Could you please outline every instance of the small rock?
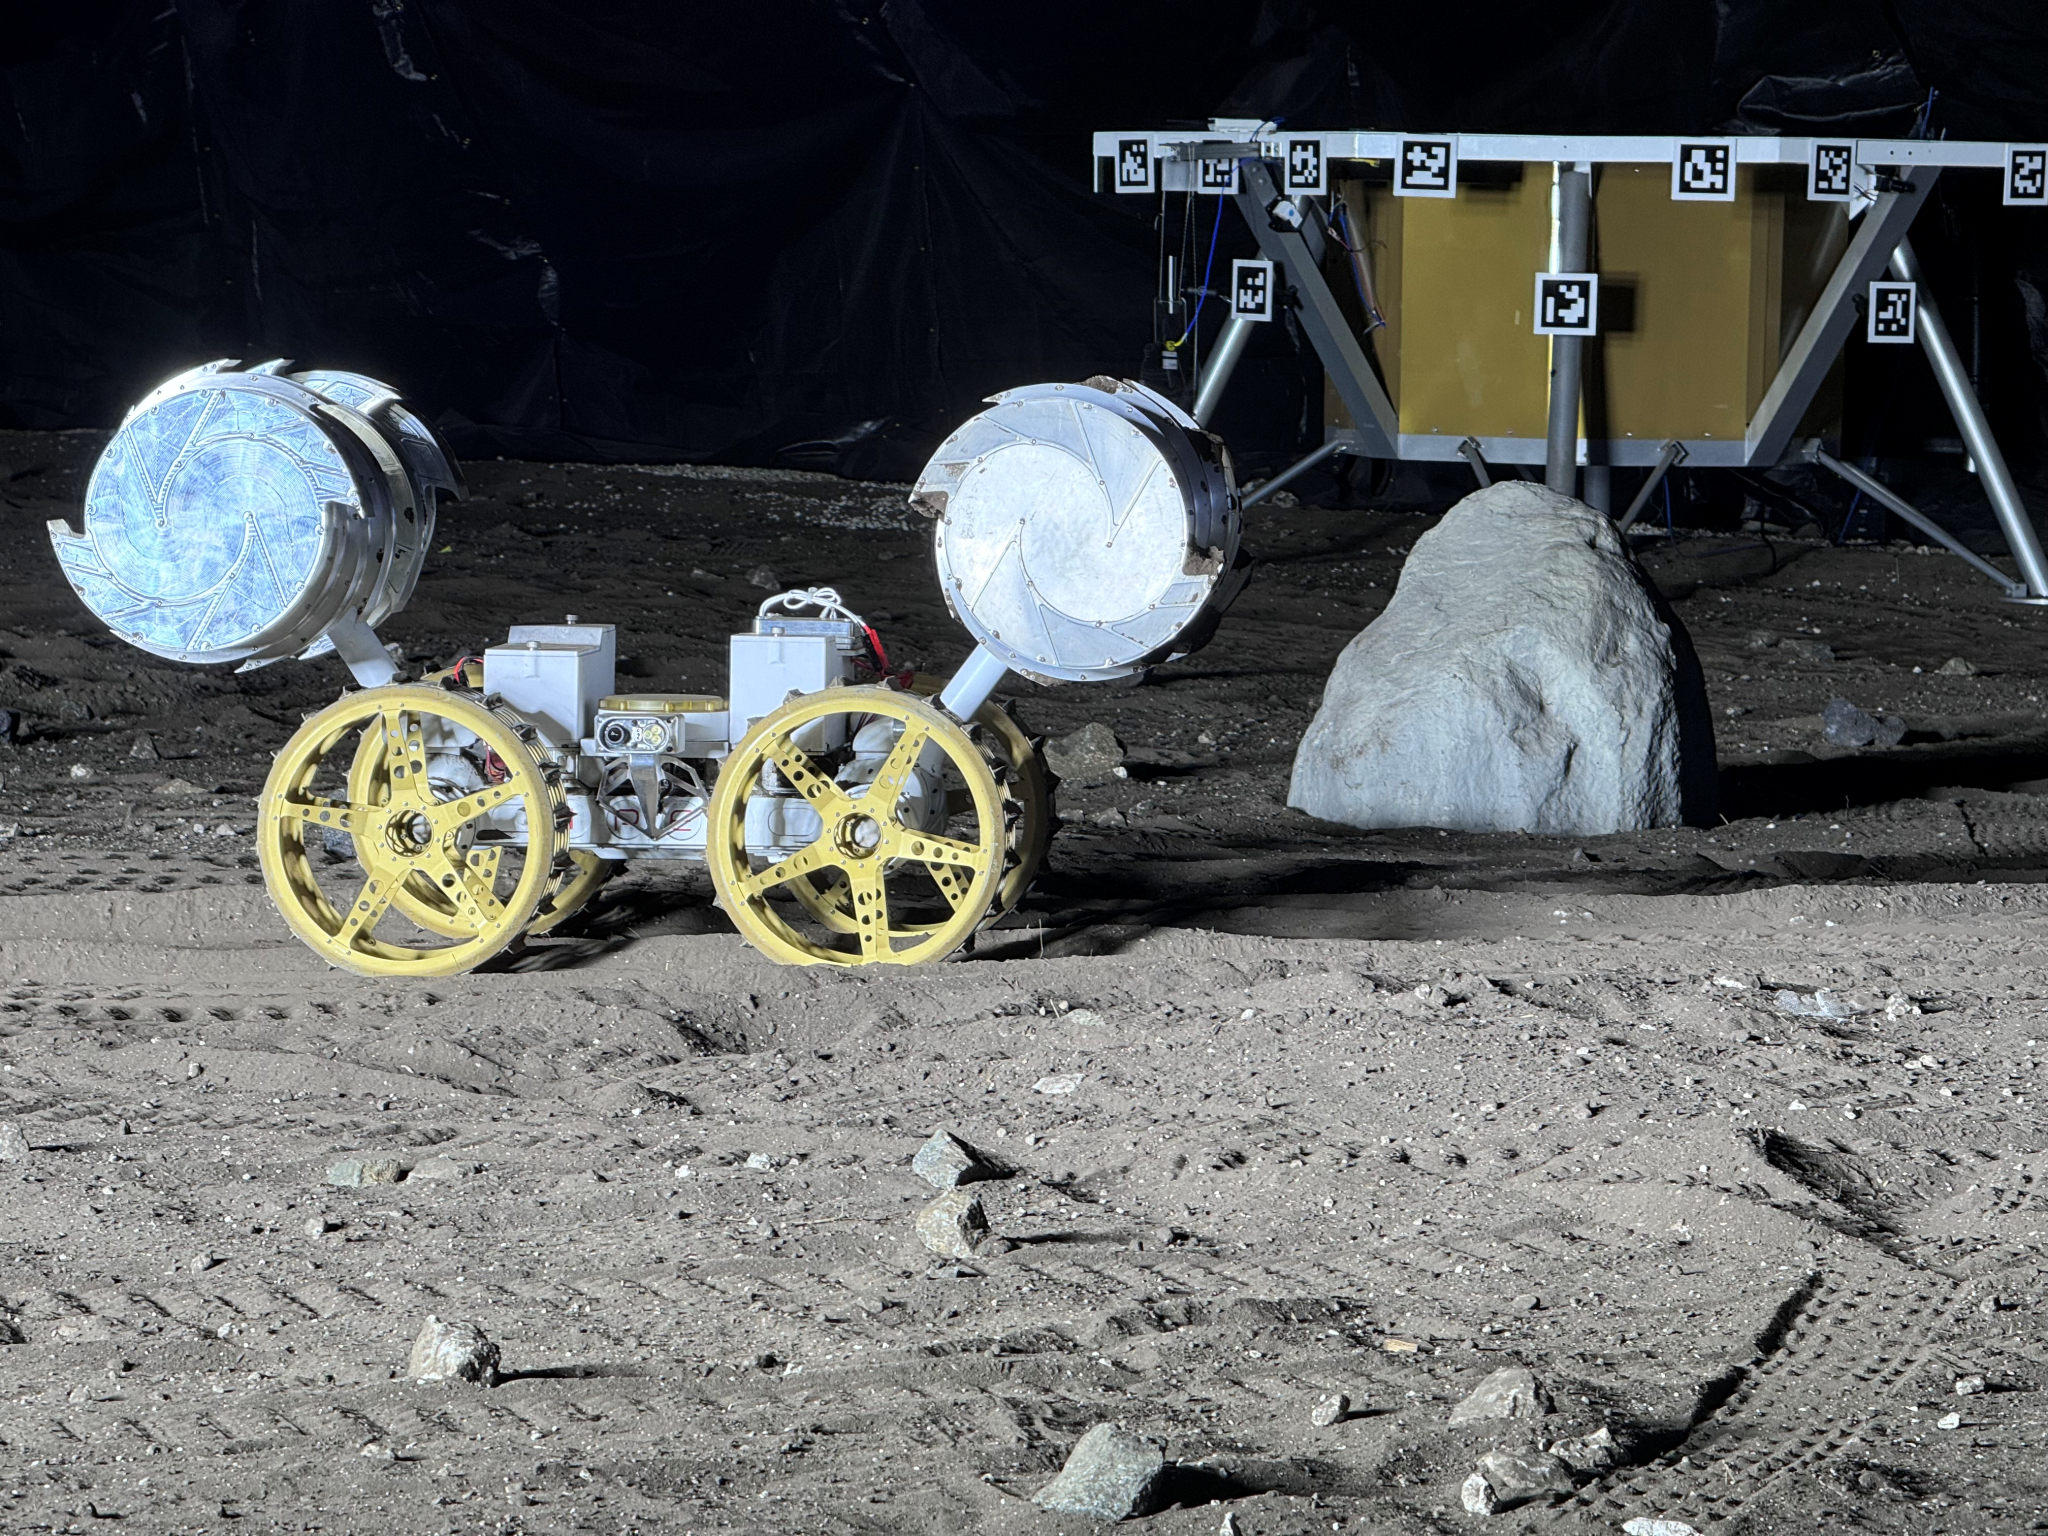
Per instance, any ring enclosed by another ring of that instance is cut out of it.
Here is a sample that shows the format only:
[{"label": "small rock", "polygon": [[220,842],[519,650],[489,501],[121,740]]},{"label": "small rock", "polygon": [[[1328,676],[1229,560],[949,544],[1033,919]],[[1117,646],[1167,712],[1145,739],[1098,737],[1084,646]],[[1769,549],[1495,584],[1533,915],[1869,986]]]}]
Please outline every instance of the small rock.
[{"label": "small rock", "polygon": [[395,1452],[375,1441],[371,1441],[361,1447],[359,1455],[368,1459],[386,1461],[394,1461],[396,1457]]},{"label": "small rock", "polygon": [[1950,1431],[1960,1428],[1962,1422],[1961,1415],[1956,1412],[1952,1412],[1937,1420],[1936,1427],[1941,1430]]},{"label": "small rock", "polygon": [[75,781],[86,781],[95,778],[94,771],[89,765],[83,763],[73,763],[69,769],[69,777]]},{"label": "small rock", "polygon": [[1047,765],[1063,782],[1074,785],[1106,783],[1118,777],[1125,758],[1124,745],[1109,727],[1099,722],[1092,722],[1067,736],[1045,743],[1043,754]]},{"label": "small rock", "polygon": [[172,777],[157,787],[156,793],[166,796],[198,796],[210,793],[205,788],[179,777]]},{"label": "small rock", "polygon": [[943,1194],[920,1213],[916,1223],[917,1233],[928,1249],[942,1256],[957,1258],[974,1257],[978,1243],[989,1234],[989,1225],[979,1196],[959,1188]]},{"label": "small rock", "polygon": [[1894,715],[1877,716],[1859,708],[1845,699],[1830,699],[1823,712],[1823,736],[1830,744],[1859,748],[1873,745],[1884,748],[1897,746],[1907,731],[1903,719]]},{"label": "small rock", "polygon": [[1605,1106],[1597,1102],[1589,1101],[1577,1106],[1574,1112],[1577,1119],[1589,1120],[1597,1116]]},{"label": "small rock", "polygon": [[452,1159],[444,1155],[437,1155],[425,1159],[413,1167],[406,1177],[407,1181],[457,1180],[466,1177],[474,1171],[474,1165]]},{"label": "small rock", "polygon": [[1589,1434],[1553,1443],[1547,1448],[1549,1453],[1565,1463],[1574,1473],[1584,1476],[1595,1476],[1610,1470],[1621,1462],[1621,1451],[1606,1425]]},{"label": "small rock", "polygon": [[1116,1425],[1104,1423],[1092,1427],[1075,1446],[1059,1475],[1033,1498],[1040,1507],[1058,1513],[1069,1513],[1113,1522],[1154,1512],[1159,1506],[1167,1465],[1164,1455],[1156,1445]]},{"label": "small rock", "polygon": [[339,1224],[322,1217],[317,1216],[308,1219],[302,1227],[308,1237],[319,1237],[337,1228]]},{"label": "small rock", "polygon": [[[1976,1309],[1980,1314],[1988,1316],[1996,1315],[2001,1309],[2004,1304],[2000,1297],[1994,1295],[1983,1298],[1978,1304]],[[4,1131],[0,1131],[0,1140],[4,1140]]]},{"label": "small rock", "polygon": [[326,1178],[327,1184],[343,1187],[360,1187],[398,1183],[403,1176],[402,1165],[394,1158],[348,1158],[335,1163],[328,1168]]},{"label": "small rock", "polygon": [[1655,1517],[1635,1517],[1624,1523],[1622,1529],[1626,1536],[1701,1536],[1694,1526],[1682,1521]]},{"label": "small rock", "polygon": [[1107,828],[1121,828],[1128,825],[1128,821],[1123,812],[1115,808],[1107,808],[1087,818],[1091,825]]},{"label": "small rock", "polygon": [[204,1071],[203,1065],[195,1061],[187,1063],[186,1075],[190,1079],[195,1079],[202,1075]]},{"label": "small rock", "polygon": [[161,759],[161,754],[152,735],[146,732],[137,734],[129,753],[130,758],[155,761]]},{"label": "small rock", "polygon": [[0,709],[0,743],[12,744],[23,739],[23,721],[20,712],[9,709]]},{"label": "small rock", "polygon": [[1550,1398],[1527,1367],[1502,1367],[1490,1375],[1451,1411],[1449,1422],[1456,1425],[1498,1418],[1535,1418],[1550,1413],[1552,1406]]},{"label": "small rock", "polygon": [[762,1152],[754,1152],[749,1155],[746,1161],[746,1166],[750,1169],[758,1171],[765,1171],[772,1170],[776,1165],[774,1157]]},{"label": "small rock", "polygon": [[1546,1495],[1572,1493],[1575,1485],[1569,1468],[1557,1457],[1541,1452],[1504,1449],[1491,1450],[1480,1457],[1477,1470],[1467,1479],[1461,1490],[1461,1501],[1468,1512],[1489,1515],[1519,1506]]},{"label": "small rock", "polygon": [[1960,657],[1952,657],[1935,670],[1936,675],[1947,676],[1978,676],[1979,669],[1967,659]]},{"label": "small rock", "polygon": [[32,1150],[19,1126],[13,1122],[0,1123],[0,1161],[16,1161],[26,1158]]},{"label": "small rock", "polygon": [[1043,1094],[1055,1096],[1073,1094],[1083,1079],[1080,1074],[1060,1074],[1042,1077],[1034,1085],[1035,1090]]},{"label": "small rock", "polygon": [[1350,1412],[1351,1401],[1346,1394],[1340,1392],[1327,1395],[1319,1399],[1311,1410],[1310,1421],[1313,1426],[1320,1428],[1330,1427],[1344,1420]]},{"label": "small rock", "polygon": [[1509,1309],[1523,1312],[1538,1310],[1541,1305],[1540,1297],[1534,1293],[1523,1293],[1512,1298],[1509,1303]]},{"label": "small rock", "polygon": [[221,1261],[210,1254],[201,1253],[194,1256],[190,1262],[190,1267],[194,1273],[202,1273],[217,1266]]},{"label": "small rock", "polygon": [[1888,1022],[1895,1022],[1908,1017],[1920,1016],[1922,1011],[1919,1005],[1904,995],[1895,993],[1888,996],[1884,1008],[1884,1016]]},{"label": "small rock", "polygon": [[1769,649],[1777,644],[1779,637],[1773,632],[1766,630],[1754,630],[1747,633],[1746,642],[1749,649],[1756,650]]},{"label": "small rock", "polygon": [[444,1323],[430,1313],[412,1348],[408,1373],[416,1381],[463,1380],[494,1387],[498,1384],[499,1349],[475,1323]]},{"label": "small rock", "polygon": [[778,573],[772,568],[765,565],[755,567],[748,572],[746,579],[751,586],[768,591],[778,591],[784,586]]},{"label": "small rock", "polygon": [[1779,989],[1774,996],[1774,1003],[1779,1011],[1795,1016],[1840,1019],[1877,1011],[1880,1005],[1871,1000],[1853,995],[1843,995],[1821,987],[1809,994],[1790,989]]},{"label": "small rock", "polygon": [[1966,1396],[1981,1394],[1987,1391],[1988,1385],[1986,1378],[1981,1375],[1972,1375],[1958,1378],[1954,1384],[1954,1390],[1957,1395]]},{"label": "small rock", "polygon": [[935,1132],[913,1157],[912,1171],[933,1187],[944,1190],[975,1182],[1003,1178],[1009,1169],[952,1133],[941,1130]]},{"label": "small rock", "polygon": [[1387,1336],[1382,1339],[1381,1344],[1383,1351],[1390,1353],[1415,1353],[1419,1351],[1419,1342],[1396,1336]]},{"label": "small rock", "polygon": [[1809,639],[1786,639],[1779,642],[1778,650],[1804,661],[1815,663],[1831,663],[1837,658],[1832,646],[1824,641]]}]

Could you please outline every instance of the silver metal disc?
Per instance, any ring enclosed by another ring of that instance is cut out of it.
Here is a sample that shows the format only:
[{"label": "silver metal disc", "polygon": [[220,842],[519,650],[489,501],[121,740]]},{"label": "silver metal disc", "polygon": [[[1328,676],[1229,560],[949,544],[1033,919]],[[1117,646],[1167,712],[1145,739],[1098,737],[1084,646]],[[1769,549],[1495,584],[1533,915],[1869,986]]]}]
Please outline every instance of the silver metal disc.
[{"label": "silver metal disc", "polygon": [[1227,461],[1214,441],[1149,391],[1108,379],[1081,385],[1041,385],[1007,392],[949,437],[920,477],[911,500],[937,516],[936,548],[941,584],[957,617],[981,643],[1026,674],[1073,679],[1119,676],[1166,655],[1201,614],[1236,553],[1238,519]]},{"label": "silver metal disc", "polygon": [[125,421],[101,456],[87,488],[82,536],[56,524],[52,538],[65,573],[85,603],[124,639],[155,653],[193,660],[236,661],[266,647],[300,610],[319,609],[320,589],[333,578],[343,522],[366,511],[348,453],[319,419],[271,392],[237,387],[234,375],[213,374],[156,397]]}]

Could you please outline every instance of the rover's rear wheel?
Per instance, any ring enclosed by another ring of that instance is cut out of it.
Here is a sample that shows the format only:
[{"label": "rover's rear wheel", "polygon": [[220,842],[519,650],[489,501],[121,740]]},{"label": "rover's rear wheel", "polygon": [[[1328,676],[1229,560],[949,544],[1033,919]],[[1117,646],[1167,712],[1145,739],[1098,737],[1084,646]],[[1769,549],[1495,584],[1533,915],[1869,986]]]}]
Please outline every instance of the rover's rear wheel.
[{"label": "rover's rear wheel", "polygon": [[[965,943],[998,900],[1006,849],[1004,803],[982,749],[957,722],[916,696],[879,686],[829,689],[799,698],[755,723],[724,762],[709,806],[706,857],[720,904],[750,943],[785,964],[921,964],[944,958]],[[901,731],[868,782],[841,785],[830,766],[797,743],[807,728],[835,716],[846,717],[846,738],[877,718],[900,721]],[[800,845],[778,847],[774,858],[748,850],[748,808],[762,792],[772,808],[810,817]],[[844,903],[821,900],[834,881],[843,883]]]},{"label": "rover's rear wheel", "polygon": [[[260,863],[272,898],[289,926],[330,963],[372,975],[444,976],[468,971],[500,951],[530,927],[543,896],[567,870],[555,867],[559,819],[566,814],[561,791],[513,719],[487,708],[472,694],[419,685],[392,685],[349,694],[307,720],[279,753],[263,790],[258,829]],[[334,859],[327,833],[345,833],[353,845],[353,865]],[[445,915],[444,932],[425,926],[412,913]],[[382,757],[382,764],[357,773],[366,751]]]}]

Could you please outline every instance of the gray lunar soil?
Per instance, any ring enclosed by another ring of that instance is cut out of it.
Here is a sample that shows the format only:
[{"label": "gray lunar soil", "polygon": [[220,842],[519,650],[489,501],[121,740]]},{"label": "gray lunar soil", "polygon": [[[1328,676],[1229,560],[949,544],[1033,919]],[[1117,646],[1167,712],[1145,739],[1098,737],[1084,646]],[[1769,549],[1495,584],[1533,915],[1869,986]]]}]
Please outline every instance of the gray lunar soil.
[{"label": "gray lunar soil", "polygon": [[[2042,1133],[2048,754],[2041,610],[2010,607],[1950,556],[1730,535],[1657,542],[1643,559],[1697,644],[1719,735],[1721,818],[1711,827],[1574,839],[1338,829],[1284,808],[1291,757],[1337,652],[1384,603],[1426,515],[1258,508],[1246,539],[1265,564],[1209,649],[1135,687],[1017,688],[1022,718],[1054,738],[1100,722],[1126,745],[1125,776],[1065,785],[1051,867],[1013,923],[952,964],[879,974],[775,968],[730,933],[697,870],[639,869],[609,886],[586,920],[493,973],[415,984],[335,973],[291,939],[266,902],[248,832],[270,753],[342,680],[335,662],[234,674],[157,662],[102,635],[60,581],[42,524],[75,513],[97,436],[0,434],[0,707],[23,713],[22,741],[0,747],[0,1128],[0,1258],[0,1531],[1085,1533],[1099,1525],[1034,1503],[1091,1427],[1114,1423],[1164,1455],[1070,1470],[1067,1486],[1159,1507],[1131,1527],[1162,1535],[1603,1531],[1654,1518],[1712,1533],[2047,1530]],[[948,672],[967,648],[935,591],[926,529],[891,488],[800,475],[481,462],[393,639],[435,663],[564,611],[616,622],[633,686],[719,690],[724,640],[774,584],[831,580],[877,626],[898,662]],[[970,1182],[992,1234],[957,1258],[924,1247],[917,1218],[940,1195],[910,1161],[943,1128],[1004,1174]],[[428,1322],[478,1360],[477,1380],[412,1381],[407,1366]],[[1830,743],[1822,713],[1833,698],[1906,725],[1894,747]],[[1463,1506],[1484,1457],[1491,1493],[1525,1475],[1554,1489],[1489,1517]],[[1452,1410],[1501,1369],[1529,1371],[1536,1389],[1491,1387],[1452,1424]]]}]

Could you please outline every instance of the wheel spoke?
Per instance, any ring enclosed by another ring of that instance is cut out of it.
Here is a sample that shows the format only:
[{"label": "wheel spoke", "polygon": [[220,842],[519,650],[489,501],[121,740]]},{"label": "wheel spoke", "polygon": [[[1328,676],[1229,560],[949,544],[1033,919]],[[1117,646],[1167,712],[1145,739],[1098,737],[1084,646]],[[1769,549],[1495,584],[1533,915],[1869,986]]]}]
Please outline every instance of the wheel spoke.
[{"label": "wheel spoke", "polygon": [[425,798],[428,818],[437,836],[445,837],[503,805],[515,793],[510,785],[485,786],[451,801],[443,802],[432,799],[431,786],[426,786]]},{"label": "wheel spoke", "polygon": [[379,724],[384,743],[386,776],[392,803],[404,803],[432,810],[435,804],[424,770],[424,753],[415,756],[410,748],[421,727],[411,719],[412,712],[402,708],[388,708],[380,711]]},{"label": "wheel spoke", "polygon": [[492,888],[495,868],[487,878],[443,846],[434,846],[418,855],[415,866],[434,886],[478,927],[503,920],[504,908]]},{"label": "wheel spoke", "polygon": [[877,859],[864,859],[845,868],[851,897],[851,914],[864,961],[870,962],[886,958],[892,953],[889,924],[889,904],[883,877],[884,861]]},{"label": "wheel spoke", "polygon": [[950,907],[956,911],[967,896],[967,883],[957,871],[959,866],[937,863],[929,863],[925,866],[931,879],[945,897]]},{"label": "wheel spoke", "polygon": [[384,875],[373,873],[365,882],[336,932],[335,937],[344,947],[352,947],[358,935],[367,935],[389,907],[399,882]]},{"label": "wheel spoke", "polygon": [[819,772],[807,754],[795,745],[786,733],[762,743],[763,754],[773,762],[793,788],[815,808],[822,819],[828,820],[845,813],[848,802],[845,792],[827,776]]},{"label": "wheel spoke", "polygon": [[986,862],[988,855],[980,845],[940,835],[889,828],[885,851],[892,857],[914,859],[931,867],[948,866],[977,869]]},{"label": "wheel spoke", "polygon": [[736,882],[734,889],[743,901],[749,901],[780,885],[823,869],[832,867],[839,861],[828,840],[821,838],[797,853],[761,871],[747,875]]},{"label": "wheel spoke", "polygon": [[930,731],[921,721],[905,721],[903,730],[876,775],[868,785],[862,798],[872,803],[870,813],[890,823],[896,820],[896,807],[903,794],[910,774],[930,739]]},{"label": "wheel spoke", "polygon": [[289,800],[280,795],[273,803],[274,814],[283,819],[333,827],[348,832],[356,831],[356,820],[367,808],[315,796],[310,802]]}]

